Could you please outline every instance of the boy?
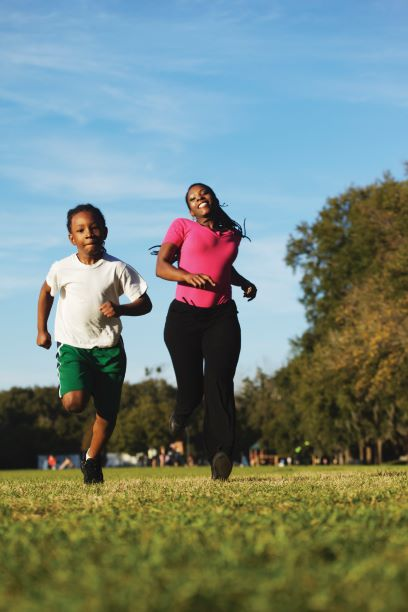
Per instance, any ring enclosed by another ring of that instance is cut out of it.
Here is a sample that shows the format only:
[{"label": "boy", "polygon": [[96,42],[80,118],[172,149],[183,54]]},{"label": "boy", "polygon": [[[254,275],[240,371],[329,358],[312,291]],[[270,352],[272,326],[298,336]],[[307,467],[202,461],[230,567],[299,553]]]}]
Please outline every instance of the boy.
[{"label": "boy", "polygon": [[[143,278],[129,265],[106,253],[104,245],[108,232],[102,212],[91,204],[82,204],[68,211],[67,218],[68,238],[77,249],[77,253],[54,263],[51,267],[40,292],[38,307],[38,328],[37,345],[49,350],[52,343],[47,324],[55,295],[59,293],[55,324],[55,338],[57,342],[57,365],[62,405],[67,412],[81,413],[85,408],[92,394],[96,412],[90,446],[81,463],[85,484],[102,483],[101,452],[114,430],[126,368],[126,357],[121,336],[121,316],[137,316],[146,314],[152,310],[152,304],[146,292],[147,285]],[[126,304],[119,304],[119,297],[123,293],[131,302]]]}]

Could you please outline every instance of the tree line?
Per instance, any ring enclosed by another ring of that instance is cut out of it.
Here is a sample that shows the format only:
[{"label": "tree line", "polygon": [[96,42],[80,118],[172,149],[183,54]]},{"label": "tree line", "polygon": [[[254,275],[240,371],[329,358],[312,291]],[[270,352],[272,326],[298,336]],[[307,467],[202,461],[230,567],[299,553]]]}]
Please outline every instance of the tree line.
[{"label": "tree line", "polygon": [[[333,456],[338,455],[347,461],[353,458],[363,462],[373,457],[378,464],[384,459],[407,453],[408,437],[408,181],[396,181],[388,172],[381,180],[364,187],[351,187],[337,197],[329,198],[313,223],[301,223],[290,237],[287,248],[286,262],[293,270],[301,273],[302,302],[305,309],[308,325],[306,331],[292,342],[292,353],[286,365],[272,376],[270,391],[276,427],[270,427],[270,444],[277,444],[291,430],[291,442],[296,431],[299,440],[305,437],[312,441],[316,452]],[[260,376],[258,383],[259,390],[267,383]]]},{"label": "tree line", "polygon": [[[383,178],[365,187],[351,187],[337,197],[329,198],[312,223],[302,222],[288,239],[286,264],[301,274],[302,303],[305,309],[307,328],[301,336],[292,340],[291,353],[285,365],[272,374],[258,370],[253,378],[245,378],[237,391],[238,456],[256,442],[272,453],[283,456],[291,455],[307,441],[316,456],[343,461],[379,462],[408,452],[408,181],[398,181],[386,173]],[[0,467],[35,467],[37,454],[58,453],[74,453],[87,447],[93,408],[76,417],[63,413],[55,386],[29,388],[14,388],[0,393]],[[121,408],[116,429],[109,443],[109,451],[135,453],[170,442],[167,429],[168,419],[175,406],[176,389],[163,379],[149,377],[141,383],[124,385]],[[200,431],[203,411],[198,410],[189,431],[193,452],[204,454]]]},{"label": "tree line", "polygon": [[[72,415],[65,412],[61,406],[57,387],[38,387],[16,387],[0,392],[0,469],[21,468],[35,468],[37,464],[37,455],[60,454],[76,454],[88,448],[93,421],[94,409],[91,401],[88,408],[81,415]],[[107,449],[110,452],[126,452],[132,454],[147,451],[149,447],[167,446],[172,440],[168,431],[169,418],[175,407],[176,399],[176,388],[163,379],[148,377],[141,382],[135,384],[125,383],[123,387],[121,405],[116,427]],[[205,458],[205,453],[201,432],[202,426],[203,410],[198,409],[189,428],[189,440],[191,449],[196,458]],[[247,452],[247,447],[259,438],[258,432],[248,427],[242,417],[237,419],[241,442],[237,448],[237,458],[241,452]]]}]

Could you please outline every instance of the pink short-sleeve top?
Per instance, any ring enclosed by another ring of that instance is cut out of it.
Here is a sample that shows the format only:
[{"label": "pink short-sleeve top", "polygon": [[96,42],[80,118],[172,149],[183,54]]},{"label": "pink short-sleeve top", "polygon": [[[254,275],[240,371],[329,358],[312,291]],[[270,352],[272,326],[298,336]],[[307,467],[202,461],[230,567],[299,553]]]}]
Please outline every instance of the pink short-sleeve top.
[{"label": "pink short-sleeve top", "polygon": [[231,271],[233,263],[237,256],[241,236],[236,232],[229,230],[221,232],[213,230],[196,222],[181,217],[172,222],[164,238],[162,243],[171,243],[179,247],[179,267],[193,274],[203,273],[211,276],[217,286],[199,289],[181,282],[177,283],[176,300],[200,307],[211,307],[228,302],[231,298]]}]

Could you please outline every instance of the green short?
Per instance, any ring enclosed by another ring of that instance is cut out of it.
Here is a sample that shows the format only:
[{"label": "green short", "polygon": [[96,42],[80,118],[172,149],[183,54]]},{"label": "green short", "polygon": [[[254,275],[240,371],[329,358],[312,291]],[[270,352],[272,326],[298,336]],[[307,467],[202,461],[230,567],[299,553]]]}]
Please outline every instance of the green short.
[{"label": "green short", "polygon": [[58,343],[57,356],[57,367],[59,379],[59,391],[60,397],[71,391],[84,390],[93,396],[95,408],[98,415],[108,420],[115,418],[119,409],[122,388],[126,370],[126,356],[122,340],[115,347],[100,348],[96,347],[89,349],[79,348],[66,344]]}]

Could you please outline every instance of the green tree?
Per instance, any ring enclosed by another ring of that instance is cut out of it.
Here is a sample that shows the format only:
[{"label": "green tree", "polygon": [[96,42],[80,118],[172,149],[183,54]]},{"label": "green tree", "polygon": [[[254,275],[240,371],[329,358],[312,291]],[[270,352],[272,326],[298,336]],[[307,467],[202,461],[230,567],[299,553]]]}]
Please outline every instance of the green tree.
[{"label": "green tree", "polygon": [[81,415],[78,419],[63,412],[56,387],[47,387],[21,388],[15,387],[0,393],[0,467],[36,467],[38,454],[78,452],[84,424],[88,414]]},{"label": "green tree", "polygon": [[408,228],[408,181],[398,182],[386,173],[383,180],[363,188],[352,187],[337,197],[329,198],[313,224],[302,223],[298,226],[295,234],[290,236],[287,249],[286,262],[292,269],[301,271],[302,302],[305,306],[307,319],[316,338],[333,324],[336,310],[351,288],[360,284],[364,279],[385,273],[390,290],[401,292],[408,288],[408,247],[406,239]]},{"label": "green tree", "polygon": [[364,285],[351,291],[338,310],[337,317],[339,325],[329,334],[326,345],[330,353],[329,370],[343,381],[339,388],[348,390],[348,394],[353,400],[354,405],[360,407],[360,422],[365,427],[365,440],[374,440],[376,447],[377,463],[382,461],[382,448],[385,441],[397,442],[408,433],[408,415],[406,408],[408,398],[406,382],[408,371],[408,295],[392,299],[386,296],[382,285],[379,287],[371,280]]},{"label": "green tree", "polygon": [[166,445],[169,440],[168,426],[169,416],[175,407],[176,391],[174,387],[162,379],[149,379],[134,385],[125,384],[123,389],[121,407],[115,431],[109,443],[109,450],[115,452],[125,452],[133,453],[147,450],[148,446],[155,446]]},{"label": "green tree", "polygon": [[363,188],[352,187],[338,197],[329,199],[313,224],[302,223],[289,241],[286,261],[295,270],[301,270],[302,301],[305,307],[309,327],[302,337],[295,340],[292,360],[301,364],[293,396],[298,412],[303,415],[300,425],[324,447],[340,448],[355,444],[360,448],[360,457],[365,444],[374,439],[377,449],[377,460],[381,460],[383,441],[395,441],[406,435],[406,339],[408,272],[408,181],[398,182],[386,173],[383,180]]},{"label": "green tree", "polygon": [[290,454],[298,443],[301,436],[298,429],[298,421],[296,411],[290,401],[291,397],[290,388],[291,383],[287,370],[283,369],[274,375],[268,375],[258,368],[254,379],[245,378],[238,396],[238,412],[241,416],[241,420],[246,426],[241,428],[250,436],[247,442],[248,446],[259,439],[263,446],[270,449],[279,454]]}]

